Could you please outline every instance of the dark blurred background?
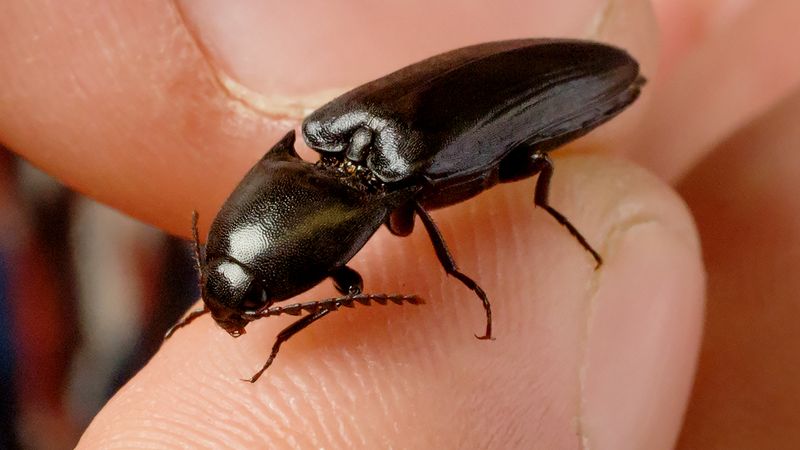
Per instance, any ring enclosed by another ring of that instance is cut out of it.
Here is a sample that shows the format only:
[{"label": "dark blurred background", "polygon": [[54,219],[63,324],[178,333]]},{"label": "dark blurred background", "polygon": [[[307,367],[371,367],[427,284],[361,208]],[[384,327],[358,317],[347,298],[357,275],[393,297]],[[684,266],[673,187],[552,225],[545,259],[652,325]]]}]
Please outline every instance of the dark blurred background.
[{"label": "dark blurred background", "polygon": [[176,321],[197,298],[197,278],[189,244],[77,194],[0,147],[0,400],[0,449],[51,449],[72,448],[91,419],[117,389],[142,367],[158,348],[167,328]]}]

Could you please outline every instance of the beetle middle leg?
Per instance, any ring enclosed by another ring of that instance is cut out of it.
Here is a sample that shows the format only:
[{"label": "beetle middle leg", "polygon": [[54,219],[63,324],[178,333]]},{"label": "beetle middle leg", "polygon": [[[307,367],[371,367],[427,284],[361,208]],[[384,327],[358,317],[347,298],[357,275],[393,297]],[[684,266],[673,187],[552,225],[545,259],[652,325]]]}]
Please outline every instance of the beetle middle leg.
[{"label": "beetle middle leg", "polygon": [[414,228],[415,210],[415,206],[413,202],[409,202],[393,210],[387,219],[386,225],[392,234],[401,237],[405,237],[411,234]]},{"label": "beetle middle leg", "polygon": [[420,218],[433,244],[437,256],[447,274],[453,276],[474,292],[475,292],[482,302],[486,313],[486,327],[484,336],[475,336],[479,339],[492,339],[492,317],[491,306],[487,296],[481,287],[473,280],[459,270],[447,246],[441,233],[432,218],[422,206],[418,202],[414,202],[414,210]]},{"label": "beetle middle leg", "polygon": [[360,274],[357,271],[345,265],[335,268],[330,274],[336,289],[343,295],[355,295],[361,293],[363,290],[363,280]]}]

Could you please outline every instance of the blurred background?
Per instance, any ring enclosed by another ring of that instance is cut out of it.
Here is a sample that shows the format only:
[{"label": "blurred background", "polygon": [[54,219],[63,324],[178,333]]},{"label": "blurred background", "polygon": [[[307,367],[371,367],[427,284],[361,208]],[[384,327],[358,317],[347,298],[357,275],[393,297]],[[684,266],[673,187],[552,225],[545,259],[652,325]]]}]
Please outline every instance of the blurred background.
[{"label": "blurred background", "polygon": [[143,366],[159,347],[165,332],[198,297],[196,273],[189,244],[71,191],[0,146],[0,400],[0,449],[50,449],[73,448],[85,427],[112,394]]}]

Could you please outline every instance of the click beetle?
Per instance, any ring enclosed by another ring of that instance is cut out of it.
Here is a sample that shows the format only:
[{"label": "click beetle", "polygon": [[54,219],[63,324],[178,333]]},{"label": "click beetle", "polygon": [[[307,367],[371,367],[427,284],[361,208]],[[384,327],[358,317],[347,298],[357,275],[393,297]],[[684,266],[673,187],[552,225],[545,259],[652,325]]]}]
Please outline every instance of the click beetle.
[{"label": "click beetle", "polygon": [[[205,248],[200,248],[196,212],[193,217],[193,234],[204,308],[189,314],[168,332],[167,337],[199,316],[210,313],[219,326],[236,338],[245,332],[245,325],[259,318],[282,314],[306,315],[280,332],[265,365],[248,380],[254,383],[272,363],[282,343],[307,326],[343,306],[373,302],[422,303],[416,295],[363,294],[362,277],[347,264],[382,224],[397,236],[408,236],[419,216],[444,270],[474,292],[485,308],[486,328],[480,339],[492,338],[491,306],[486,294],[476,282],[460,271],[428,211],[464,201],[497,184],[538,176],[532,200],[558,221],[591,255],[599,268],[602,259],[579,231],[548,202],[548,189],[554,168],[548,152],[585,134],[620,113],[637,98],[644,81],[637,62],[620,48],[588,41],[545,39],[521,39],[478,44],[434,56],[351,90],[311,113],[302,123],[303,139],[321,157],[315,164],[301,159],[294,150],[295,132],[290,131],[257,162],[231,194],[212,223]],[[277,304],[309,289],[329,277],[342,297],[285,305]]]}]

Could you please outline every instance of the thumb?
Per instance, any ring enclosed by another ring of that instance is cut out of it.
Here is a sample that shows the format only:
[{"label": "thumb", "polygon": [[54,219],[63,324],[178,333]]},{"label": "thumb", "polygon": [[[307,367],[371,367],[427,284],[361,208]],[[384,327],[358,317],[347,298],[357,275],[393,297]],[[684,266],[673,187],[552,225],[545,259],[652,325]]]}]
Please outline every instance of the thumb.
[{"label": "thumb", "polygon": [[306,113],[337,93],[419,59],[467,44],[526,36],[569,36],[599,38],[619,43],[643,61],[653,59],[654,29],[646,0],[629,0],[608,10],[607,1],[577,0],[566,6],[543,0],[524,2],[505,0],[487,6],[452,0],[433,2],[420,0],[370,7],[332,2],[228,2],[224,6],[209,0],[116,2],[31,0],[5,3],[0,24],[0,142],[76,190],[174,234],[187,235],[190,212],[197,209],[202,217],[212,217],[239,179],[259,157]]}]

